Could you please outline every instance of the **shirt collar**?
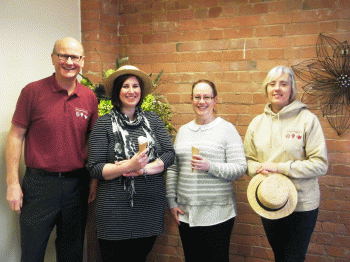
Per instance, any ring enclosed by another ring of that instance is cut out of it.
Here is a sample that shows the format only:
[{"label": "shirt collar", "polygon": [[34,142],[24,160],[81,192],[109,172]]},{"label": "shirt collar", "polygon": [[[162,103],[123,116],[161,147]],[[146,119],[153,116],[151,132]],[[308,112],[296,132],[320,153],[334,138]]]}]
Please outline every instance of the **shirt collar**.
[{"label": "shirt collar", "polygon": [[214,127],[224,120],[220,117],[217,117],[216,119],[207,124],[203,125],[199,125],[195,123],[195,120],[191,121],[189,124],[189,129],[196,132],[200,130],[203,131],[210,129]]},{"label": "shirt collar", "polygon": [[[51,88],[52,92],[57,93],[57,92],[66,91],[66,90],[61,87],[57,82],[55,77],[55,73],[54,72],[50,79],[51,83]],[[75,89],[71,95],[81,96],[81,85],[76,78],[76,85]]]}]

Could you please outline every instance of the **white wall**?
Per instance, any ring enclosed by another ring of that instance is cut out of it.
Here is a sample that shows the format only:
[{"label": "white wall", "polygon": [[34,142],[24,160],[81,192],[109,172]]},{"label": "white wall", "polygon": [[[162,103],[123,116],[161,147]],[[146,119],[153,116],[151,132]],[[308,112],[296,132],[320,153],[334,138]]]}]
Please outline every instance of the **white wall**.
[{"label": "white wall", "polygon": [[[17,99],[22,88],[28,83],[51,75],[54,71],[51,61],[50,55],[52,51],[53,45],[56,40],[67,36],[71,36],[79,40],[81,40],[80,0],[0,0],[0,229],[0,262],[16,262],[20,261],[20,246],[19,223],[19,216],[11,211],[6,200],[6,183],[5,150],[6,139],[10,126]],[[50,240],[45,261],[55,261],[54,236],[52,236]],[[22,176],[25,168],[22,160],[21,169]]]}]

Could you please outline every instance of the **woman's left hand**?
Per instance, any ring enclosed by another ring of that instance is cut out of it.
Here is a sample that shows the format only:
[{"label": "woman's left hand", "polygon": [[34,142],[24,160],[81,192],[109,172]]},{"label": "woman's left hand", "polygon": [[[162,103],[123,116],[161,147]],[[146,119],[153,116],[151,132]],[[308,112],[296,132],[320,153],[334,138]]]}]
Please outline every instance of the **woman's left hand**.
[{"label": "woman's left hand", "polygon": [[269,162],[265,162],[264,164],[263,162],[257,170],[256,173],[258,174],[260,173],[266,175],[269,173],[277,173],[278,171],[278,164],[276,163]]},{"label": "woman's left hand", "polygon": [[135,177],[143,175],[143,169],[141,169],[140,170],[129,172],[122,175],[125,177]]},{"label": "woman's left hand", "polygon": [[191,165],[193,169],[198,170],[209,171],[210,167],[210,163],[204,158],[200,155],[193,155],[191,161]]},{"label": "woman's left hand", "polygon": [[88,200],[88,204],[92,203],[96,198],[97,187],[98,185],[98,180],[96,179],[92,179],[91,181],[89,195]]}]

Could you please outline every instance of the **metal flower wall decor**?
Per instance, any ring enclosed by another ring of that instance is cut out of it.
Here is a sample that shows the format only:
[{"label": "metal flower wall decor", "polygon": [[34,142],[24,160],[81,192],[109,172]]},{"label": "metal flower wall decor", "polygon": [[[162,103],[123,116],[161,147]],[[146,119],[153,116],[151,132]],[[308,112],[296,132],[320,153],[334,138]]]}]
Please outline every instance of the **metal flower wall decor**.
[{"label": "metal flower wall decor", "polygon": [[299,78],[307,83],[302,87],[305,92],[302,96],[301,101],[308,103],[309,107],[320,108],[323,114],[327,119],[330,124],[336,131],[339,136],[345,132],[350,126],[350,54],[349,56],[350,49],[347,41],[341,42],[333,38],[320,34],[316,43],[316,50],[317,58],[307,60],[291,67]]}]

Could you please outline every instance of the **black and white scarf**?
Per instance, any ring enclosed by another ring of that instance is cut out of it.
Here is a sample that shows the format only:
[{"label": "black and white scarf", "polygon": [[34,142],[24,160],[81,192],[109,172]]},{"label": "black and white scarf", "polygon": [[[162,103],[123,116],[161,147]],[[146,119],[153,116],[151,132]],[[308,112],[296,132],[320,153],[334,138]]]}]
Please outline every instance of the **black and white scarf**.
[{"label": "black and white scarf", "polygon": [[[132,142],[129,133],[125,127],[141,127],[144,132],[148,142],[148,146],[149,150],[148,154],[149,162],[153,162],[157,157],[155,150],[155,137],[153,132],[150,127],[150,124],[141,108],[137,107],[135,111],[135,119],[132,121],[123,113],[115,108],[111,109],[111,114],[112,128],[114,136],[115,144],[114,151],[115,157],[115,161],[120,161],[130,159],[136,154],[138,153],[138,144]],[[122,176],[121,178],[124,183],[124,190],[128,191],[130,201],[132,207],[133,205],[133,197],[135,193],[134,182],[134,177],[126,177]]]}]

